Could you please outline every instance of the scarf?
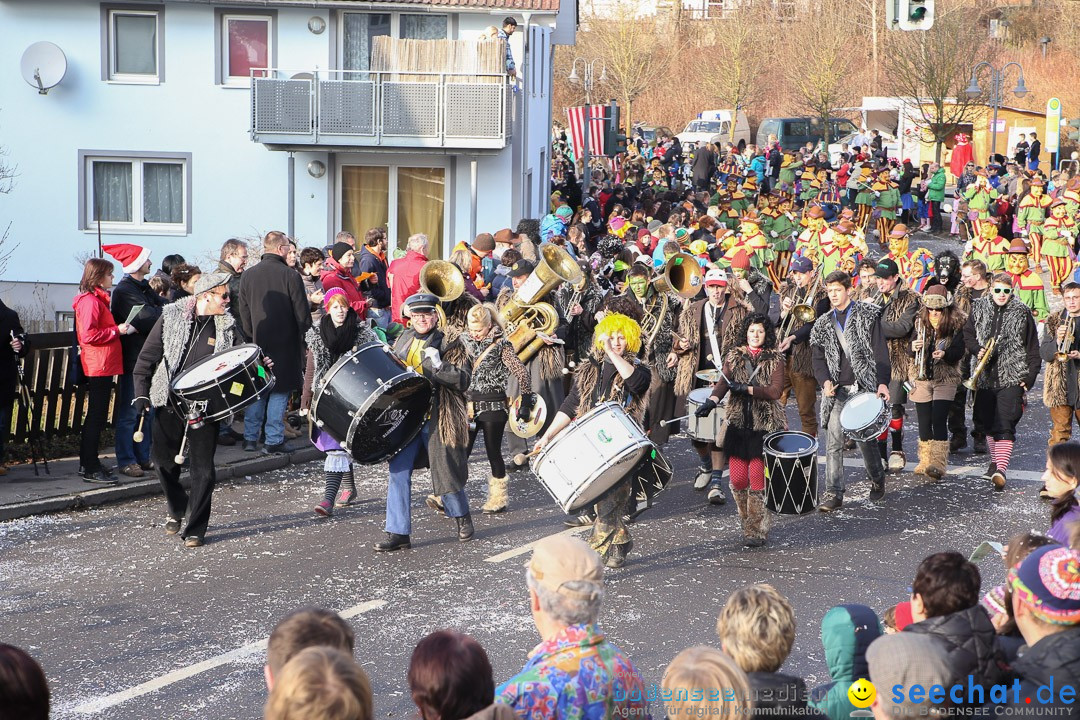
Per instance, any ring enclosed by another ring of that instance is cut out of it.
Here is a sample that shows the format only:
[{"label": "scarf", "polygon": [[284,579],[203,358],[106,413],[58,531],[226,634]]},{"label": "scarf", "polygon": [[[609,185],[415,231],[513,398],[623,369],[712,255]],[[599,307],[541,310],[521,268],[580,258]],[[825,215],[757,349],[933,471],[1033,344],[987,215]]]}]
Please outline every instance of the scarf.
[{"label": "scarf", "polygon": [[355,311],[350,308],[341,326],[335,326],[329,312],[320,320],[319,329],[323,342],[333,358],[339,357],[353,348],[357,335],[358,316]]}]

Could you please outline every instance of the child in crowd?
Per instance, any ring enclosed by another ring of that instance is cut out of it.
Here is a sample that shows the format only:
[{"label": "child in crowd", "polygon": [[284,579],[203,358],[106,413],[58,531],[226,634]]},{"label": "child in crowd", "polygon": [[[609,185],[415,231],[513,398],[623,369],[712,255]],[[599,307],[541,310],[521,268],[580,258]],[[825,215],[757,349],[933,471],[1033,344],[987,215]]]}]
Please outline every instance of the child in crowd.
[{"label": "child in crowd", "polygon": [[1045,469],[1042,479],[1045,485],[1047,495],[1052,499],[1050,520],[1051,525],[1047,535],[1053,540],[1065,546],[1070,545],[1070,526],[1080,522],[1080,505],[1077,494],[1080,483],[1080,443],[1068,442],[1051,446],[1048,450]]},{"label": "child in crowd", "polygon": [[[990,617],[998,636],[998,643],[1006,660],[1010,662],[1017,658],[1020,647],[1025,644],[1013,616],[1011,599],[1006,585],[999,585],[990,589],[979,601]],[[1015,567],[1032,552],[1040,547],[1053,543],[1052,539],[1037,533],[1027,532],[1014,535],[1009,540],[1003,560],[1007,571]]]}]

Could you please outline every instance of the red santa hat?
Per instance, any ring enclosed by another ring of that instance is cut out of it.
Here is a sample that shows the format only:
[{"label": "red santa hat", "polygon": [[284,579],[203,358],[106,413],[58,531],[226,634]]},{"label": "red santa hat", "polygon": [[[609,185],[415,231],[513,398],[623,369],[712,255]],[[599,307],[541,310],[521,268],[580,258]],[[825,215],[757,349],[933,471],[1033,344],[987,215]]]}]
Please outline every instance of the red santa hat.
[{"label": "red santa hat", "polygon": [[125,273],[132,273],[137,272],[150,257],[150,249],[132,244],[112,244],[110,245],[104,245],[102,249],[122,265],[122,268]]}]

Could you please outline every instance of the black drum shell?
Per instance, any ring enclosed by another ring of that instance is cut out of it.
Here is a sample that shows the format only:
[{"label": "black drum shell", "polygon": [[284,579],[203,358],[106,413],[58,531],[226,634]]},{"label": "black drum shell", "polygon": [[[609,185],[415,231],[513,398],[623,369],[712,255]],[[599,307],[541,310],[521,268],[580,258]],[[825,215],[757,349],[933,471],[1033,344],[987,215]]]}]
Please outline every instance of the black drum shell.
[{"label": "black drum shell", "polygon": [[[818,484],[817,440],[806,433],[786,431],[768,434],[763,441],[763,450],[766,472],[766,508],[780,514],[806,514],[817,510]],[[797,500],[800,496],[803,500],[801,508]]]},{"label": "black drum shell", "polygon": [[[421,430],[429,413],[434,390],[430,381],[410,369],[381,342],[368,343],[341,357],[327,372],[323,382],[314,395],[311,410],[312,417],[320,429],[339,443],[358,464],[375,464],[391,457],[405,447]],[[381,421],[387,411],[396,413],[395,422],[389,430]]]},{"label": "black drum shell", "polygon": [[[214,379],[180,390],[175,390],[175,384],[185,373],[218,360],[220,354],[214,354],[201,359],[188,367],[173,380],[173,394],[185,408],[195,402],[207,402],[201,417],[208,421],[222,420],[249,406],[263,395],[271,392],[276,382],[274,374],[262,364],[263,351],[257,345],[248,343],[228,348],[232,350],[252,348],[256,351],[251,359]],[[239,392],[232,392],[234,385],[239,385]]]}]

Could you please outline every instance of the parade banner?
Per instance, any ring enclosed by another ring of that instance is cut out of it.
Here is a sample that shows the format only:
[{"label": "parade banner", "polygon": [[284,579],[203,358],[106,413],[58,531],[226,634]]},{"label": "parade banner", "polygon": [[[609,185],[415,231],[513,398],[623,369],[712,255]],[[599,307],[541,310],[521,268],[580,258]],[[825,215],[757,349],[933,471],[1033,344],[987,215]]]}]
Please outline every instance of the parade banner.
[{"label": "parade banner", "polygon": [[[585,106],[567,107],[568,124],[567,128],[572,152],[575,160],[580,159],[583,151],[584,143]],[[590,155],[595,157],[603,154],[605,111],[606,105],[592,105],[590,112],[590,128],[589,147]]]}]

